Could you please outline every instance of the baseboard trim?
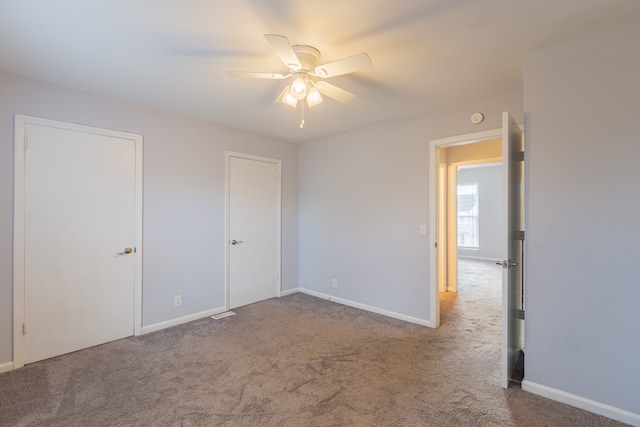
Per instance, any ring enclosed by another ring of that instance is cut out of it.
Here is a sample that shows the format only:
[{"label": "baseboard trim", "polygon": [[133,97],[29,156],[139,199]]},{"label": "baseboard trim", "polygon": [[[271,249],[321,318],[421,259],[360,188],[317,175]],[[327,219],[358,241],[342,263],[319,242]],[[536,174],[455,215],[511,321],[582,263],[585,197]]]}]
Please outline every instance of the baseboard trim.
[{"label": "baseboard trim", "polygon": [[433,327],[432,322],[428,320],[406,315],[372,306],[345,299],[322,293],[305,288],[299,288],[299,292],[341,304],[360,309],[393,318],[428,327]]},{"label": "baseboard trim", "polygon": [[0,373],[2,373],[10,371],[14,369],[14,364],[11,360],[11,362],[0,363]]},{"label": "baseboard trim", "polygon": [[296,288],[288,290],[284,291],[281,291],[280,296],[281,297],[282,297],[296,293],[300,292],[300,288]]},{"label": "baseboard trim", "polygon": [[522,381],[522,389],[529,392],[582,409],[619,421],[635,426],[640,426],[640,414],[638,414],[615,407],[553,388],[526,380]]},{"label": "baseboard trim", "polygon": [[498,260],[498,258],[485,257],[466,255],[458,255],[458,258],[474,260],[485,261],[494,262]]},{"label": "baseboard trim", "polygon": [[175,326],[203,318],[215,315],[223,312],[228,311],[225,306],[217,308],[200,312],[185,316],[145,326],[141,327],[141,335],[142,335],[160,330],[170,327]]}]

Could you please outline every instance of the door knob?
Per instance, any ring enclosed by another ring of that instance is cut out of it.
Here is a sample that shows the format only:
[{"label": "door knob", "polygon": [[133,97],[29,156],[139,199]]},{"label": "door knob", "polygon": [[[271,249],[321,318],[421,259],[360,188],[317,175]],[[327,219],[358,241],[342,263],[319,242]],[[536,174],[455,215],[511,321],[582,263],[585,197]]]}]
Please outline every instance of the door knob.
[{"label": "door knob", "polygon": [[239,241],[234,239],[232,241],[231,239],[231,244],[234,245],[243,243],[243,241]]},{"label": "door knob", "polygon": [[117,255],[124,255],[129,254],[133,252],[133,249],[130,247],[126,247],[123,252],[118,252]]},{"label": "door knob", "polygon": [[510,260],[506,261],[496,261],[497,266],[498,265],[500,265],[504,268],[508,268],[513,267],[518,265],[518,263]]}]

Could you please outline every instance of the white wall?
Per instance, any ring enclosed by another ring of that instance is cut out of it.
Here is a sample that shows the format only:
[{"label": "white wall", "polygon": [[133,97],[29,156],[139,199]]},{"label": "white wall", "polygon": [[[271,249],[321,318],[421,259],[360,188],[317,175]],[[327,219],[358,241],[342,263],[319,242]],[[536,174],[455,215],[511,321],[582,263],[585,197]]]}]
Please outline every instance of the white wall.
[{"label": "white wall", "polygon": [[[518,122],[522,120],[522,92],[517,92],[407,119],[391,121],[347,132],[336,136],[301,144],[299,160],[300,197],[300,286],[311,291],[426,321],[429,317],[429,236],[419,235],[421,224],[428,225],[428,146],[429,140],[501,127],[501,112],[509,109]],[[484,112],[486,119],[481,125],[472,125],[468,119],[476,111]],[[331,288],[331,278],[338,278],[338,289]]]},{"label": "white wall", "polygon": [[[154,109],[128,104],[107,98],[44,83],[0,72],[0,365],[12,360],[12,300],[13,160],[13,122],[15,113],[140,134],[144,135],[144,208],[143,325],[147,326],[224,306],[225,277],[225,151],[229,150],[282,159],[283,203],[282,283],[285,290],[298,287],[298,145]],[[175,294],[183,294],[183,307],[173,308]]]},{"label": "white wall", "polygon": [[638,127],[640,112],[640,22],[636,21],[614,30],[609,30],[527,55],[525,62],[524,97],[525,110],[528,114],[526,142],[527,201],[526,278],[526,386],[537,392],[547,392],[555,398],[568,394],[598,402],[635,414],[628,421],[640,426],[640,341],[638,331],[640,324],[640,278],[636,267],[640,258],[640,190],[640,143]]},{"label": "white wall", "polygon": [[457,184],[478,182],[479,216],[479,250],[474,250],[458,248],[458,255],[463,256],[485,258],[496,260],[502,257],[503,208],[502,203],[503,196],[502,179],[502,165],[494,165],[469,168],[458,170]]}]

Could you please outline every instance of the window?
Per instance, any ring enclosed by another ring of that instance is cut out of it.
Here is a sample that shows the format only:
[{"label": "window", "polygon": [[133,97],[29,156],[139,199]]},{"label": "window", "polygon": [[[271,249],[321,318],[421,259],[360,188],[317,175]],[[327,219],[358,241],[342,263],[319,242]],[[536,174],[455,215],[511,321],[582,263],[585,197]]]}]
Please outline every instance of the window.
[{"label": "window", "polygon": [[457,185],[457,200],[458,246],[464,248],[479,249],[479,216],[478,183],[461,183]]}]

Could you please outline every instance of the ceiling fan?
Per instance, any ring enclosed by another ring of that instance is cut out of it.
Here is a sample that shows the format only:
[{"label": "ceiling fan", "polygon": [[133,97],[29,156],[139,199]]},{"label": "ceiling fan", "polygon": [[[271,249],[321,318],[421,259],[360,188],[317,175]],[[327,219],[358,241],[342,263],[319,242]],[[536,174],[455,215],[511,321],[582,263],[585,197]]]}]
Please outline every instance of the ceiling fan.
[{"label": "ceiling fan", "polygon": [[[372,67],[372,61],[366,53],[361,53],[329,63],[318,65],[321,55],[318,49],[307,45],[291,45],[286,36],[272,34],[265,34],[264,36],[289,71],[287,74],[237,71],[227,71],[228,76],[235,77],[259,78],[280,80],[292,78],[291,82],[280,94],[275,101],[288,105],[295,108],[299,101],[306,101],[308,106],[312,107],[322,102],[322,94],[343,103],[347,102],[354,98],[355,94],[322,80],[328,78],[358,71]],[[300,102],[302,118],[300,128],[304,127],[304,102]]]}]

